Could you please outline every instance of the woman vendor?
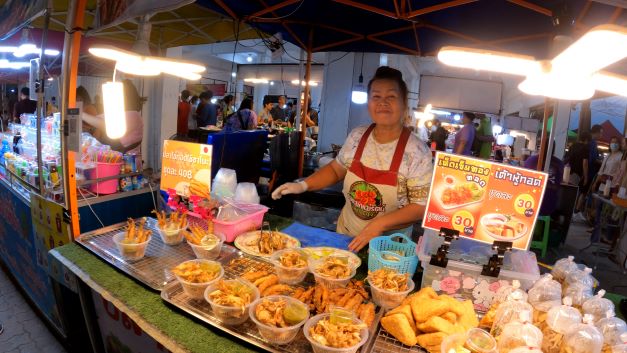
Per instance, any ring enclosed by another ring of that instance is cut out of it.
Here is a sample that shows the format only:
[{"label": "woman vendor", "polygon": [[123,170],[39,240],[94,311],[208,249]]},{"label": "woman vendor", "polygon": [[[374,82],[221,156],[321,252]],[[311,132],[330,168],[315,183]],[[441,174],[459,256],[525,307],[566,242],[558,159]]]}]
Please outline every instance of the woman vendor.
[{"label": "woman vendor", "polygon": [[426,145],[418,140],[403,124],[403,120],[408,110],[408,90],[400,71],[385,66],[379,68],[368,84],[368,110],[373,123],[369,126],[358,127],[350,133],[336,159],[303,181],[283,184],[273,192],[272,196],[275,200],[286,194],[299,194],[309,190],[319,190],[343,180],[343,191],[346,201],[338,220],[337,231],[354,237],[349,246],[349,250],[358,251],[368,245],[370,240],[385,233],[400,232],[410,233],[413,224],[423,217],[433,168],[431,154]]}]

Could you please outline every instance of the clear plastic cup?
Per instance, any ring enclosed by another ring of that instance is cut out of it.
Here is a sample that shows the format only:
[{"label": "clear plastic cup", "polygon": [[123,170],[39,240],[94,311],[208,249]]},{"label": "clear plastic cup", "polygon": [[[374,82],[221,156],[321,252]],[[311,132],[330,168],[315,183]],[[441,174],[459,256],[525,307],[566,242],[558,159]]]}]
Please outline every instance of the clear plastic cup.
[{"label": "clear plastic cup", "polygon": [[415,284],[411,278],[407,278],[407,289],[404,291],[392,291],[376,287],[368,278],[368,282],[370,286],[373,301],[378,305],[385,309],[389,309],[394,308],[400,305],[410,292],[414,290]]},{"label": "clear plastic cup", "polygon": [[142,259],[145,255],[146,250],[147,246],[151,239],[152,233],[145,242],[135,244],[135,243],[128,244],[123,242],[123,241],[126,236],[126,231],[115,234],[113,237],[113,240],[120,254],[124,260],[131,261],[136,261]]},{"label": "clear plastic cup", "polygon": [[[260,334],[265,340],[272,344],[282,345],[290,342],[295,338],[301,328],[309,318],[309,309],[307,305],[296,299],[287,296],[279,295],[273,295],[258,299],[252,303],[249,309],[251,320],[256,324]],[[259,321],[256,316],[256,308],[261,302],[266,300],[276,302],[284,299],[288,305],[300,305],[307,314],[305,318],[298,323],[294,325],[286,327],[276,327],[265,324]]]},{"label": "clear plastic cup", "polygon": [[179,244],[183,241],[184,235],[183,230],[187,229],[187,224],[181,228],[175,229],[164,229],[157,227],[158,232],[164,244],[171,245],[175,245]]},{"label": "clear plastic cup", "polygon": [[309,270],[314,276],[316,283],[324,286],[329,289],[342,288],[346,287],[350,281],[356,274],[356,269],[349,266],[351,269],[350,275],[345,278],[338,278],[338,279],[326,276],[321,275],[315,270],[324,262],[325,258],[320,258],[322,259],[314,260],[310,259],[308,263],[309,263]]},{"label": "clear plastic cup", "polygon": [[224,274],[224,270],[220,263],[215,261],[200,259],[184,261],[182,264],[194,262],[197,263],[204,263],[209,264],[216,265],[220,266],[220,271],[217,277],[212,280],[208,282],[198,283],[189,282],[183,279],[175,274],[175,276],[181,285],[186,295],[192,299],[198,300],[202,300],[204,297],[204,292],[207,287],[212,284],[216,282],[222,278]]},{"label": "clear plastic cup", "polygon": [[[299,250],[291,249],[284,249],[274,253],[271,257],[271,259],[274,264],[275,271],[281,283],[290,284],[290,285],[297,284],[303,281],[309,271],[309,267],[306,265],[303,267],[286,267],[281,264],[279,260],[282,255],[288,252],[293,252]],[[307,262],[307,256],[301,253],[301,255]]]},{"label": "clear plastic cup", "polygon": [[[323,319],[327,319],[332,315],[328,313],[317,315],[311,318],[304,324],[303,331],[305,337],[310,343],[314,352],[315,353],[355,353],[361,346],[365,344],[368,339],[369,333],[368,328],[365,327],[361,329],[360,334],[361,339],[358,344],[351,347],[343,348],[336,348],[323,345],[314,340],[311,336],[309,332],[310,328],[314,327],[317,323],[319,321]],[[358,324],[363,324],[363,322],[357,318],[353,318],[353,323]]]},{"label": "clear plastic cup", "polygon": [[213,246],[202,245],[196,245],[189,242],[188,243],[192,249],[198,260],[199,259],[207,259],[209,260],[216,259],[220,254],[223,243],[225,239],[224,235],[220,234],[214,234],[219,240],[217,244]]},{"label": "clear plastic cup", "polygon": [[256,286],[248,281],[241,279],[235,279],[231,280],[223,280],[227,283],[233,283],[235,282],[244,284],[251,289],[253,296],[250,303],[243,308],[230,306],[221,305],[214,302],[210,299],[209,294],[216,290],[218,282],[215,282],[206,288],[204,295],[205,300],[211,305],[214,315],[226,325],[238,325],[247,321],[249,317],[249,308],[252,303],[260,297],[260,294]]},{"label": "clear plastic cup", "polygon": [[456,351],[456,348],[462,346],[471,352],[476,353],[493,353],[497,352],[496,347],[496,340],[486,331],[478,328],[474,328],[463,334],[455,334],[445,337],[441,344],[441,353],[449,353],[452,351]]}]

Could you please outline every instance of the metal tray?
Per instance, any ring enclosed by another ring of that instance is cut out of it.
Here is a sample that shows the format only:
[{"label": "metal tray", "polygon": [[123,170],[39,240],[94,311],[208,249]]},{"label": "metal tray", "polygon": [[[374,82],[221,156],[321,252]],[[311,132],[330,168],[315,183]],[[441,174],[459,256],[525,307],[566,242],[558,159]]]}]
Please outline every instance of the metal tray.
[{"label": "metal tray", "polygon": [[386,332],[383,328],[379,326],[377,330],[377,333],[372,346],[370,353],[429,353],[421,347],[417,345],[412,347],[404,345],[390,334]]},{"label": "metal tray", "polygon": [[125,230],[127,226],[125,222],[113,225],[83,234],[78,238],[77,242],[104,260],[133,278],[155,290],[161,291],[169,281],[174,280],[174,276],[169,270],[182,262],[196,258],[190,246],[184,241],[180,244],[172,246],[164,244],[157,232],[156,220],[152,218],[147,218],[146,227],[152,230],[153,234],[147,248],[145,257],[137,261],[126,261],[120,255],[113,241],[113,235]]},{"label": "metal tray", "polygon": [[[214,316],[208,301],[190,299],[184,292],[177,280],[167,284],[161,293],[161,297],[167,302],[203,321],[236,337],[267,351],[276,353],[293,352],[313,352],[310,344],[305,337],[301,329],[295,339],[287,345],[274,345],[267,342],[259,335],[256,325],[250,320],[240,325],[232,326],[227,326]],[[248,255],[230,246],[225,246],[218,261],[222,263],[225,271],[224,278],[229,279],[241,276],[245,272],[262,270],[273,271],[273,265],[266,260]],[[359,352],[369,352],[369,348],[374,340],[374,334],[384,310],[379,309],[375,316],[368,340]],[[314,284],[308,275],[306,283]]]}]

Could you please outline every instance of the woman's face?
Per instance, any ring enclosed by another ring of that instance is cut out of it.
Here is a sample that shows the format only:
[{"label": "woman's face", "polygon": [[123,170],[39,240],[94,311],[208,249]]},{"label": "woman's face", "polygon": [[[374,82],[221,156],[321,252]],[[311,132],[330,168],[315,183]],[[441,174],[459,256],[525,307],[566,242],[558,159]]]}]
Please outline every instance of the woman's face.
[{"label": "woman's face", "polygon": [[374,122],[379,125],[400,125],[402,117],[406,109],[398,84],[391,80],[383,79],[372,82],[371,89],[369,93],[368,105],[368,109],[371,117]]},{"label": "woman's face", "polygon": [[270,111],[272,109],[273,105],[273,103],[268,103],[263,107],[268,111]]}]

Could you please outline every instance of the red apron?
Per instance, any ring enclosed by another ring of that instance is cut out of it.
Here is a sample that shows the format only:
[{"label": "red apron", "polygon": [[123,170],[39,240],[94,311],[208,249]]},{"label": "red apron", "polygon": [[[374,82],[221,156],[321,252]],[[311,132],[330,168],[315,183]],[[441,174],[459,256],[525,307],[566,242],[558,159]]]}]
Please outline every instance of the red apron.
[{"label": "red apron", "polygon": [[355,237],[363,230],[370,221],[376,217],[395,211],[399,208],[397,192],[398,188],[398,171],[401,164],[406,145],[410,135],[410,130],[404,127],[400,136],[388,171],[369,168],[361,163],[361,158],[367,141],[376,124],[371,124],[363,135],[359,143],[353,160],[344,180],[343,191],[346,201],[338,220],[337,232]]}]

